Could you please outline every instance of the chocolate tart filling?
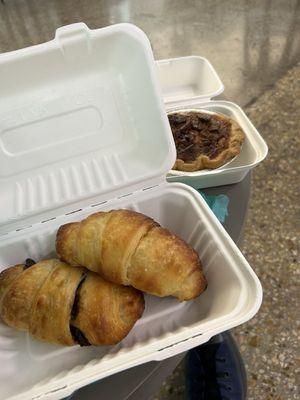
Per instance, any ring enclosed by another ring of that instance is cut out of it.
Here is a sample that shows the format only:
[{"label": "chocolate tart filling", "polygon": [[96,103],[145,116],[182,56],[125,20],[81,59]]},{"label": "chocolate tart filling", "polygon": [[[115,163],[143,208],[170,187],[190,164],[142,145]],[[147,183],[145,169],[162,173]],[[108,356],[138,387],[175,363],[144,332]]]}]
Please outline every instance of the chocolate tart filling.
[{"label": "chocolate tart filling", "polygon": [[224,149],[228,148],[231,128],[231,123],[217,115],[199,112],[180,112],[169,114],[168,117],[177,150],[177,158],[181,159],[185,162],[190,162],[196,160],[199,155],[205,155],[212,159],[218,156]]}]

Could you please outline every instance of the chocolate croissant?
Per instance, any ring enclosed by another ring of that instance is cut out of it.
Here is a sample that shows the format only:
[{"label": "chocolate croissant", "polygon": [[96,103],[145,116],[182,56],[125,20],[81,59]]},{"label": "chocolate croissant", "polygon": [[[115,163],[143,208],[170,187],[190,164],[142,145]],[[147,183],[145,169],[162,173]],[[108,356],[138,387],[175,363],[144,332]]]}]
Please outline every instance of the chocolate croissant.
[{"label": "chocolate croissant", "polygon": [[0,277],[0,316],[6,324],[20,330],[27,330],[34,338],[48,342],[70,346],[75,344],[86,345],[107,345],[114,344],[122,340],[129,332],[144,310],[144,301],[142,293],[131,287],[119,286],[104,280],[98,275],[83,268],[74,268],[54,258],[36,263],[22,264],[11,267],[1,272]]},{"label": "chocolate croissant", "polygon": [[74,266],[84,266],[89,269],[96,272],[106,279],[117,284],[130,285],[145,292],[159,296],[174,296],[181,300],[189,300],[199,295],[206,287],[206,280],[202,272],[202,267],[197,253],[185,242],[162,227],[152,219],[142,214],[128,210],[113,210],[109,212],[99,212],[91,215],[80,222],[66,224],[60,227],[57,233],[56,246],[57,253],[60,259]]}]

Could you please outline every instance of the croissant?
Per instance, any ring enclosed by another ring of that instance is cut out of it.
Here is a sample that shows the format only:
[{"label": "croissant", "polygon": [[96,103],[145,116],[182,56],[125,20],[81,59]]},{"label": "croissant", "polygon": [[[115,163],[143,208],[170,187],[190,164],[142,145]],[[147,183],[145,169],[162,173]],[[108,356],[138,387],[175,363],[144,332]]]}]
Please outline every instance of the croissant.
[{"label": "croissant", "polygon": [[106,279],[117,284],[130,285],[145,292],[159,296],[174,296],[181,300],[188,300],[194,298],[203,292],[206,287],[206,280],[202,272],[202,267],[197,253],[185,242],[162,227],[152,219],[140,213],[128,210],[113,210],[109,212],[99,212],[91,215],[80,222],[66,224],[60,227],[57,233],[56,244],[57,253],[60,259],[74,266],[84,266],[89,269],[96,272]]},{"label": "croissant", "polygon": [[107,345],[114,344],[122,340],[129,332],[144,310],[144,301],[142,293],[131,287],[120,286],[106,281],[98,275],[83,268],[74,268],[54,258],[36,263],[32,262],[26,265],[22,264],[16,265],[1,272],[0,277],[0,316],[6,324],[20,330],[27,330],[36,339],[69,346],[79,344],[83,346],[88,345]]}]

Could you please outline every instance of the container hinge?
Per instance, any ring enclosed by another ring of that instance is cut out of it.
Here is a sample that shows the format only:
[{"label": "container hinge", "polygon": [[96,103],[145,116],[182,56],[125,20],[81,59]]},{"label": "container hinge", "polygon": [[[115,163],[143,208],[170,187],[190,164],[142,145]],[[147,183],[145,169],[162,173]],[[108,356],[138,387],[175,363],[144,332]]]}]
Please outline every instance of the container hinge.
[{"label": "container hinge", "polygon": [[195,338],[203,335],[203,333],[198,333],[200,334],[197,334],[182,340],[171,344],[171,345],[166,346],[158,350],[160,352],[178,345],[184,342],[191,340]]},{"label": "container hinge", "polygon": [[35,400],[40,399],[47,396],[65,389],[69,386],[65,385],[64,386],[54,389],[51,390],[45,393],[44,393],[31,397],[31,400]]},{"label": "container hinge", "polygon": [[25,230],[40,225],[51,224],[54,220],[63,218],[70,215],[85,211],[88,213],[93,213],[101,209],[101,206],[108,205],[113,202],[115,208],[119,200],[126,198],[133,197],[137,197],[141,194],[147,191],[157,190],[158,187],[162,187],[168,183],[165,181],[158,183],[136,190],[127,193],[123,193],[112,198],[105,199],[101,198],[101,200],[96,202],[92,201],[89,205],[84,204],[82,205],[79,203],[74,204],[74,209],[70,209],[70,208],[63,210],[56,215],[49,216],[45,215],[38,220],[30,220],[26,219],[23,221],[24,225],[19,226],[19,222],[17,227],[14,227],[12,221],[11,230],[0,232],[0,238],[6,235],[11,234]]}]

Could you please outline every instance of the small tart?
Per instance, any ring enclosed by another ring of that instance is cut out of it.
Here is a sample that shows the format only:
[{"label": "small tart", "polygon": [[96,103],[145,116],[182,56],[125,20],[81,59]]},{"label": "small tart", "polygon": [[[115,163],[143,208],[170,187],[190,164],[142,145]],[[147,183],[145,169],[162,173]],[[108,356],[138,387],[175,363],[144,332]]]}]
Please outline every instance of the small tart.
[{"label": "small tart", "polygon": [[177,152],[177,159],[172,169],[189,172],[207,169],[214,169],[223,165],[240,153],[241,147],[245,137],[244,133],[236,121],[229,117],[222,114],[213,113],[202,111],[180,111],[168,113],[168,117],[175,143]]}]

